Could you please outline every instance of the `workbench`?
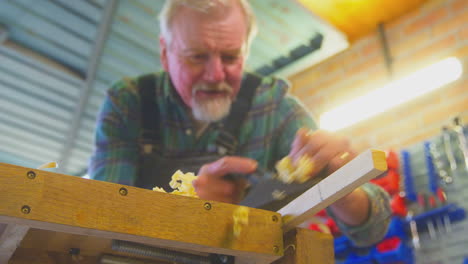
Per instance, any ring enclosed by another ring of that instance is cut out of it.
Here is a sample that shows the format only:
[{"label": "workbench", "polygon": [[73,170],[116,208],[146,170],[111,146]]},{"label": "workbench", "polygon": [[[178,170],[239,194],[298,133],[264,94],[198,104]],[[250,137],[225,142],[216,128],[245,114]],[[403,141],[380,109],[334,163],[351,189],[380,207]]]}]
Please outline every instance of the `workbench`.
[{"label": "workbench", "polygon": [[[236,263],[333,263],[333,240],[330,235],[295,227],[306,218],[317,212],[358,186],[386,170],[385,156],[383,152],[369,150],[315,186],[278,212],[249,208],[248,224],[243,226],[238,236],[233,235],[233,212],[240,206],[164,193],[118,184],[93,180],[7,164],[0,163],[0,263],[47,263],[175,263],[157,260],[150,256],[178,254],[189,259],[182,263],[229,263],[225,256],[233,256]],[[327,196],[325,189],[332,185],[332,179],[340,177],[341,184]],[[303,206],[304,201],[322,187],[320,196],[308,206]],[[283,223],[281,217],[286,214],[293,216],[291,222]],[[134,253],[139,250],[141,254]]]}]

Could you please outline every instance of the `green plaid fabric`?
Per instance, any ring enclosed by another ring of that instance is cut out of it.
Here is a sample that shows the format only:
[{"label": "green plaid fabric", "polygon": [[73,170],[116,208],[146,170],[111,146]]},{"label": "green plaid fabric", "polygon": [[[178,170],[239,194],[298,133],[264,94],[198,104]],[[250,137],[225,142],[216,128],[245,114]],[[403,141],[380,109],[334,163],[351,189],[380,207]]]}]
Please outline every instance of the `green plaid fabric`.
[{"label": "green plaid fabric", "polygon": [[[120,81],[110,88],[99,115],[96,136],[96,150],[91,160],[89,168],[89,176],[94,179],[108,181],[130,185],[134,184],[137,172],[136,167],[138,162],[140,130],[140,101],[135,78]],[[262,168],[272,169],[276,161],[288,154],[296,132],[301,127],[308,127],[316,130],[316,125],[304,108],[297,100],[287,94],[288,85],[284,80],[268,77],[263,79],[261,85],[257,89],[250,111],[242,125],[239,137],[239,155],[257,160]],[[170,82],[168,74],[164,72],[154,74],[157,78],[156,93],[156,102],[159,108],[160,116],[155,117],[155,121],[161,122],[162,136],[161,142],[164,153],[169,155],[213,152],[219,131],[219,123],[212,123],[198,139],[195,135],[195,128],[190,116],[190,109],[185,106]]]},{"label": "green plaid fabric", "polygon": [[[140,101],[136,84],[137,77],[119,81],[109,89],[99,115],[96,133],[96,149],[90,161],[89,174],[92,179],[107,181],[129,185],[133,185],[136,177],[140,148],[139,144],[140,134]],[[302,127],[313,129],[317,128],[316,124],[301,104],[293,97],[287,94],[288,84],[283,80],[270,77],[264,77],[253,99],[251,108],[241,127],[239,138],[239,155],[257,160],[261,168],[271,170],[276,162],[288,154],[297,130]],[[154,73],[157,79],[155,99],[161,116],[155,117],[155,121],[161,122],[162,133],[161,144],[163,153],[173,155],[191,153],[205,153],[213,150],[218,133],[219,124],[213,123],[206,129],[200,137],[196,138],[194,125],[190,117],[190,109],[185,106],[170,82],[168,74],[164,72]],[[373,215],[365,225],[369,228],[359,229],[359,233],[367,233],[359,238],[375,241],[376,237],[368,237],[372,234],[381,235],[386,226],[382,224],[377,225],[375,221],[381,221],[389,216],[389,209],[385,207],[381,210],[372,210]],[[365,189],[372,199],[375,206],[380,208],[388,200],[382,190],[370,184]],[[347,227],[341,224],[344,232],[354,234],[357,227]]]}]

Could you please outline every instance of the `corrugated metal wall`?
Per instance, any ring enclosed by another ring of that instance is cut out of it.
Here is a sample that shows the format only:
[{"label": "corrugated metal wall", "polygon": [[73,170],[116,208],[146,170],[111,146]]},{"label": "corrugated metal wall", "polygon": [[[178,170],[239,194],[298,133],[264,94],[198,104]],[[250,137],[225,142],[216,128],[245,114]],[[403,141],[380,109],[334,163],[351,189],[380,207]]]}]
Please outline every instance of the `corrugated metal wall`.
[{"label": "corrugated metal wall", "polygon": [[75,103],[79,99],[82,80],[71,77],[13,50],[0,46],[0,122],[0,143],[3,156],[13,155],[26,158],[28,162],[38,165],[47,161],[55,161],[60,159],[60,155],[63,150],[65,138],[72,120]]},{"label": "corrugated metal wall", "polygon": [[[0,1],[0,22],[8,30],[7,43],[0,47],[0,110],[0,161],[34,167],[49,161],[57,161],[62,164],[66,160],[70,160],[66,167],[62,167],[61,171],[68,174],[79,174],[86,168],[87,160],[92,149],[92,137],[84,144],[70,144],[73,125],[78,122],[76,112],[86,84],[86,75],[105,6],[105,1],[71,1],[63,0],[49,1],[15,0],[15,1]],[[69,151],[71,145],[75,157],[65,156]],[[34,53],[45,57],[30,56]],[[107,82],[101,86],[108,86]]]}]

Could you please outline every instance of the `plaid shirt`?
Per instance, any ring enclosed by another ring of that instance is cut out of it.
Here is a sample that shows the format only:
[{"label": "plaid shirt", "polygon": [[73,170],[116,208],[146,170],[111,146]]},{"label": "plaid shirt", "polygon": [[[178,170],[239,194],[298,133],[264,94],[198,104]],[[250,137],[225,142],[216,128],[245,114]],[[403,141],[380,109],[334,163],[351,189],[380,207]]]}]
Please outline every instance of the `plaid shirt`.
[{"label": "plaid shirt", "polygon": [[[251,108],[241,127],[239,138],[239,155],[257,160],[260,167],[271,170],[276,162],[288,154],[297,130],[302,127],[317,129],[316,124],[301,104],[294,98],[287,94],[288,84],[283,80],[270,77],[264,77],[253,99]],[[100,112],[96,133],[96,148],[89,167],[89,174],[92,179],[107,181],[130,185],[135,184],[140,149],[139,145],[140,133],[140,101],[135,79],[125,79],[117,83],[109,90]],[[206,152],[210,147],[214,146],[218,133],[218,124],[214,123],[209,126],[198,139],[196,135],[195,128],[189,111],[173,87],[166,72],[156,73],[157,80],[155,100],[159,108],[160,116],[155,119],[161,122],[162,137],[161,142],[162,151],[167,154]],[[388,210],[376,212],[364,226],[373,227],[362,231],[369,234],[382,232],[386,225],[375,225],[375,220],[380,221],[388,215]],[[371,199],[379,208],[385,204],[385,198],[381,190],[372,185],[364,188],[370,196],[377,199]],[[350,234],[359,227],[351,228],[341,225]],[[364,240],[373,240],[367,236],[363,235]]]}]

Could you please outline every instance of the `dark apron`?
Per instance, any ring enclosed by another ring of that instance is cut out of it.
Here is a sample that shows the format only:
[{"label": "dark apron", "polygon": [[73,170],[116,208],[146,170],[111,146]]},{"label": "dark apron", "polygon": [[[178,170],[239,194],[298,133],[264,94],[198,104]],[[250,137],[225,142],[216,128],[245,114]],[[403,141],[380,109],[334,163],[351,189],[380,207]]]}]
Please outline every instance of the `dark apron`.
[{"label": "dark apron", "polygon": [[161,142],[161,129],[159,129],[160,122],[155,121],[159,114],[158,106],[156,104],[156,85],[157,81],[155,75],[146,75],[139,78],[138,83],[141,105],[141,122],[142,130],[140,148],[140,165],[137,176],[135,186],[142,188],[151,189],[156,186],[164,188],[167,191],[172,191],[169,185],[171,178],[175,171],[180,170],[185,173],[190,172],[197,174],[200,168],[205,164],[210,163],[227,155],[234,155],[238,153],[238,139],[241,125],[247,114],[250,108],[252,99],[258,86],[260,85],[261,78],[252,74],[246,74],[242,83],[241,88],[236,100],[233,104],[230,114],[224,119],[222,124],[219,128],[219,134],[217,139],[215,148],[202,153],[165,154]]}]

